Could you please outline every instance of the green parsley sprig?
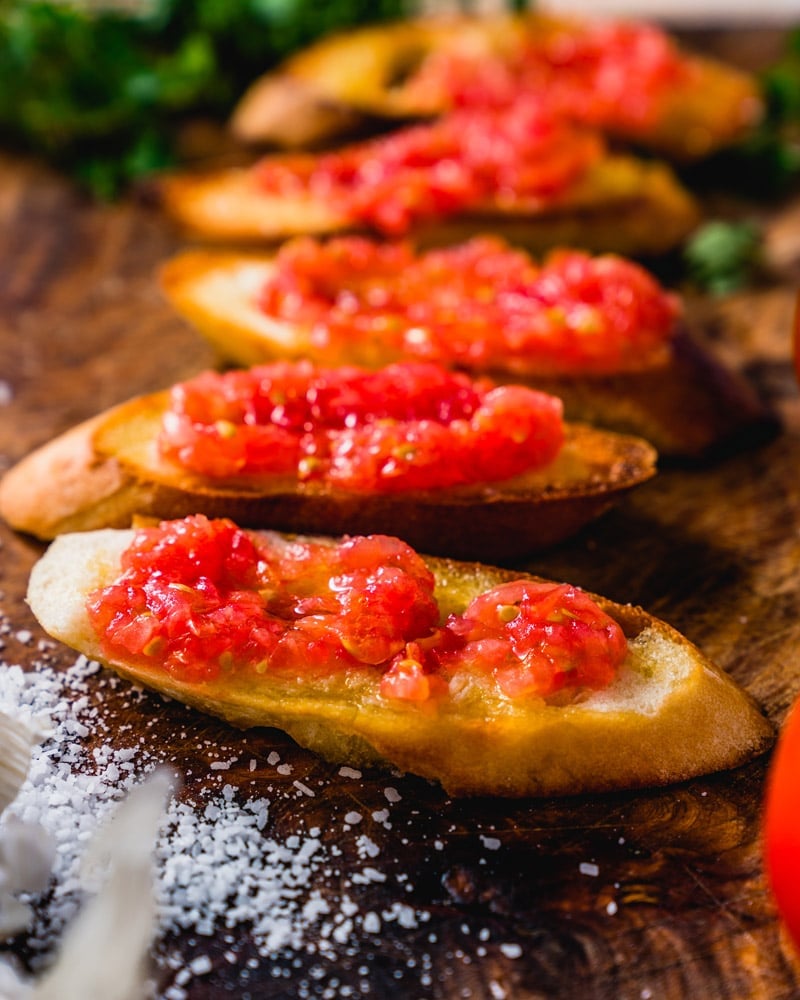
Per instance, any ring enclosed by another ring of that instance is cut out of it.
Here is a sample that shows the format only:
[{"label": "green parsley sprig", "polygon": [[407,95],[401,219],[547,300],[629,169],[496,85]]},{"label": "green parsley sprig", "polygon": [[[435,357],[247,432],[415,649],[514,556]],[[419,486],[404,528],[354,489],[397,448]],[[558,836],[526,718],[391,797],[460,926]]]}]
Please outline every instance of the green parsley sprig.
[{"label": "green parsley sprig", "polygon": [[248,84],[289,53],[327,31],[402,15],[405,0],[183,0],[141,0],[108,6],[36,0],[0,0],[0,139],[41,154],[83,180],[98,196],[111,197],[132,179],[173,162],[178,124],[192,113],[224,117]]},{"label": "green parsley sprig", "polygon": [[733,221],[713,220],[700,227],[687,244],[684,251],[689,277],[697,286],[713,295],[724,295],[743,288],[749,284],[758,266],[762,242],[761,232],[757,226],[749,220]]}]

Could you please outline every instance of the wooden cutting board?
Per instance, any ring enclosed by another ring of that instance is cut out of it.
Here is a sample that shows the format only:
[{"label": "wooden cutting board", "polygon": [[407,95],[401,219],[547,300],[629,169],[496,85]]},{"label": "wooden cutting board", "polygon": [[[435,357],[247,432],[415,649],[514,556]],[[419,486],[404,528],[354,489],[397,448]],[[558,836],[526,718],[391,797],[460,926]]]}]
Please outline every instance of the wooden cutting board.
[{"label": "wooden cutting board", "polygon": [[[214,759],[229,754],[224,779],[244,801],[265,795],[271,804],[264,836],[273,845],[315,828],[328,863],[310,869],[304,892],[324,901],[343,927],[331,949],[308,946],[326,933],[323,920],[306,922],[305,939],[266,958],[246,921],[208,935],[176,931],[155,944],[157,995],[199,998],[329,996],[614,998],[761,997],[775,1000],[800,994],[800,965],[779,928],[763,877],[759,826],[766,761],[664,790],[557,801],[451,801],[435,786],[413,778],[367,771],[359,777],[323,763],[273,730],[246,734],[148,695],[132,699],[126,685],[110,688],[90,677],[87,692],[98,703],[98,724],[75,739],[90,747],[142,740],[183,777],[182,800],[191,803],[220,788]],[[777,725],[800,688],[800,401],[789,361],[795,267],[790,205],[774,216],[783,275],[755,291],[718,302],[692,302],[689,313],[725,359],[743,370],[783,417],[784,430],[773,442],[700,469],[667,469],[579,537],[528,564],[536,573],[563,578],[622,602],[636,602],[679,628],[750,691]],[[181,244],[157,214],[137,204],[93,207],[58,178],[31,163],[0,157],[0,461],[3,469],[66,427],[133,394],[160,388],[214,363],[210,350],[171,313],[157,290],[154,269]],[[0,583],[5,662],[34,669],[41,634],[23,602],[28,573],[42,546],[0,527]],[[55,669],[67,669],[75,656],[59,647],[47,654]],[[32,949],[23,934],[11,947],[25,961]],[[364,882],[365,847],[377,876]]]}]

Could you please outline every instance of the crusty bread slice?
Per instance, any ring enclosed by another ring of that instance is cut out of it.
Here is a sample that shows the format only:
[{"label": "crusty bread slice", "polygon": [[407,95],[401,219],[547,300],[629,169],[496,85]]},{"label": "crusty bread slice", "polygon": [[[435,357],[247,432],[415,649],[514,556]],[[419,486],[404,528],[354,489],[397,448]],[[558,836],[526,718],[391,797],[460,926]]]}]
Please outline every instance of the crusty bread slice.
[{"label": "crusty bread slice", "polygon": [[[646,438],[662,456],[699,458],[727,444],[742,444],[774,427],[774,418],[744,378],[726,368],[682,328],[677,328],[667,361],[653,368],[607,376],[589,375],[554,376],[540,373],[517,358],[505,366],[499,357],[490,371],[472,373],[489,375],[498,382],[525,382],[563,399],[567,418]],[[391,354],[385,339],[352,338],[346,349],[320,348],[309,330],[270,318],[259,306],[259,296],[274,266],[271,254],[247,255],[231,251],[189,250],[168,261],[161,269],[161,285],[172,305],[212,343],[223,358],[247,365],[282,359],[309,358],[319,363],[335,365],[349,363],[375,368],[402,358]]]},{"label": "crusty bread slice", "polygon": [[169,393],[163,392],[130,401],[80,425],[27,456],[0,480],[0,514],[13,528],[47,539],[64,532],[129,526],[135,514],[168,519],[196,513],[230,517],[245,526],[343,534],[394,533],[421,550],[468,558],[520,559],[527,553],[562,541],[609,508],[625,492],[655,474],[656,453],[649,444],[637,438],[600,431],[581,425],[568,425],[566,443],[555,460],[546,467],[508,480],[434,491],[366,495],[299,481],[294,476],[280,475],[214,481],[189,472],[157,455],[156,441]]},{"label": "crusty bread slice", "polygon": [[[367,668],[349,671],[347,683],[263,674],[257,680],[228,671],[220,680],[196,683],[178,679],[157,668],[144,668],[120,661],[104,662],[122,676],[242,727],[273,726],[286,730],[300,744],[332,760],[357,764],[389,764],[440,782],[452,795],[542,796],[572,794],[664,784],[739,765],[770,747],[773,729],[747,694],[676,631],[637,608],[596,599],[602,609],[620,623],[629,641],[629,655],[611,686],[562,706],[534,698],[508,699],[489,685],[457,682],[435,705],[380,697],[380,671]],[[87,594],[118,576],[120,556],[131,540],[131,532],[103,531],[60,536],[33,569],[27,601],[46,632],[91,658],[104,661],[84,606]],[[443,615],[463,610],[475,595],[520,575],[475,564],[427,559],[437,581],[437,595]]]},{"label": "crusty bread slice", "polygon": [[[492,201],[477,205],[469,212],[420,223],[408,234],[420,247],[458,242],[476,234],[491,231],[533,251],[568,245],[632,255],[664,253],[681,243],[700,220],[698,206],[667,165],[610,154],[592,165],[584,176],[554,202],[515,199],[512,205]],[[258,171],[245,167],[234,167],[204,172],[166,174],[156,182],[156,192],[164,209],[186,233],[210,242],[258,245],[273,244],[297,235],[334,235],[353,231],[357,228],[339,205],[299,192],[291,195],[270,193],[259,181]],[[293,155],[291,163],[303,162]]]},{"label": "crusty bread slice", "polygon": [[[476,57],[514,53],[529,40],[582,29],[582,21],[533,13],[518,17],[474,17],[424,18],[362,28],[325,37],[253,83],[235,108],[230,127],[237,138],[250,143],[269,143],[290,148],[311,147],[357,129],[425,117],[449,111],[445,94],[432,94],[413,84],[415,72],[429,54],[440,52],[470,52]],[[634,129],[619,120],[603,123],[601,127],[615,138],[630,141],[676,160],[697,159],[738,141],[752,128],[764,109],[757,80],[750,74],[709,58],[684,53],[692,68],[689,79],[673,84],[662,98],[653,121]]]}]

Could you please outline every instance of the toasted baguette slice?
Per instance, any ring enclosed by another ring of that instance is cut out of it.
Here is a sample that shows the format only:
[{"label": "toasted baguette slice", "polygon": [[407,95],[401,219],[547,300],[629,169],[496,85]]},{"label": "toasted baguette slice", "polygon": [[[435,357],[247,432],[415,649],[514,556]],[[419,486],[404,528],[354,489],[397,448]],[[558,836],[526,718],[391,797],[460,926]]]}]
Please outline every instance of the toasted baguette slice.
[{"label": "toasted baguette slice", "polygon": [[581,425],[568,425],[566,441],[557,458],[545,468],[508,480],[433,491],[384,494],[347,492],[281,475],[215,481],[189,472],[157,455],[156,441],[169,393],[163,392],[131,400],[74,428],[23,459],[0,480],[0,515],[14,528],[47,540],[61,533],[107,527],[129,527],[135,514],[170,519],[196,513],[233,518],[244,526],[331,533],[394,534],[425,551],[470,558],[519,559],[527,553],[562,541],[605,511],[627,491],[655,475],[656,452],[649,444],[635,437],[612,434]]},{"label": "toasted baguette slice", "polygon": [[[582,178],[552,204],[533,199],[527,202],[516,201],[513,208],[488,201],[467,213],[440,218],[417,226],[408,234],[420,247],[458,242],[478,233],[496,232],[512,242],[538,252],[560,244],[632,255],[664,253],[682,242],[699,221],[699,207],[666,165],[625,156],[608,155],[593,165]],[[187,234],[215,243],[274,244],[289,237],[303,235],[336,235],[358,229],[337,204],[301,193],[276,195],[264,189],[253,169],[236,167],[200,173],[178,173],[162,176],[155,187],[163,208]]]},{"label": "toasted baguette slice", "polygon": [[[471,17],[427,18],[363,28],[326,37],[288,60],[276,70],[258,79],[243,96],[230,120],[234,136],[248,143],[269,143],[291,148],[311,147],[355,129],[440,114],[451,109],[447,97],[415,85],[415,73],[429,56],[444,53],[462,53],[475,60],[475,74],[480,75],[481,58],[513,57],[529,41],[583,31],[589,22],[537,14],[515,17]],[[619,119],[600,122],[600,127],[614,137],[641,145],[675,160],[698,159],[737,141],[750,130],[762,113],[762,100],[755,77],[714,60],[682,53],[692,77],[672,84],[662,97],[653,121],[635,126]]]},{"label": "toasted baguette slice", "polygon": [[[481,684],[456,684],[435,704],[381,698],[379,669],[348,670],[347,682],[281,676],[226,673],[218,681],[188,682],[159,669],[106,660],[107,665],[125,677],[241,727],[276,726],[329,760],[359,764],[388,764],[440,782],[452,795],[540,796],[573,794],[663,784],[740,764],[767,749],[774,734],[750,697],[675,630],[637,608],[595,598],[600,607],[620,624],[629,642],[629,655],[610,687],[559,707],[534,697],[510,699]],[[111,583],[120,573],[120,556],[131,540],[132,532],[99,531],[59,537],[33,569],[27,599],[46,632],[91,658],[104,659],[85,610],[86,597],[93,589]],[[520,575],[479,565],[426,559],[437,580],[436,595],[443,614],[462,611],[476,595]]]},{"label": "toasted baguette slice", "polygon": [[[488,374],[498,382],[524,382],[563,398],[567,418],[649,439],[661,456],[699,458],[728,444],[742,444],[767,432],[774,424],[774,418],[743,378],[724,367],[680,326],[675,332],[667,362],[651,369],[608,376],[544,376],[515,362],[512,367],[504,367],[501,358]],[[317,347],[309,331],[269,317],[258,305],[258,297],[274,266],[271,255],[249,255],[227,251],[200,250],[184,252],[165,264],[161,272],[161,287],[178,312],[196,327],[226,359],[246,365],[281,359],[309,358],[323,364],[352,363],[375,368],[401,358],[392,356],[384,340],[355,340],[348,344],[347,356]]]}]

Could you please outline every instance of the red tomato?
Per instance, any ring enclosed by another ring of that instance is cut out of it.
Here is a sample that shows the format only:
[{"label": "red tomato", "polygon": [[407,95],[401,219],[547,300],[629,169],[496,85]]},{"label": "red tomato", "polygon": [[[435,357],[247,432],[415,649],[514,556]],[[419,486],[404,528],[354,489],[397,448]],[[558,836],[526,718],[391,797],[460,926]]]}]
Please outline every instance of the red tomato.
[{"label": "red tomato", "polygon": [[515,101],[512,108],[461,110],[430,123],[407,127],[324,155],[315,160],[268,157],[254,167],[255,177],[265,191],[277,195],[299,191],[333,203],[353,221],[367,224],[386,235],[400,237],[417,222],[450,215],[479,204],[552,201],[580,180],[605,151],[601,136],[573,125],[562,116],[549,113],[538,97],[528,95]]},{"label": "red tomato", "polygon": [[428,102],[434,111],[443,106],[462,108],[513,108],[522,93],[535,93],[545,106],[568,119],[608,129],[641,130],[658,121],[664,96],[677,88],[690,88],[696,75],[693,61],[683,56],[665,33],[651,26],[622,22],[611,22],[550,29],[494,53],[462,46],[444,47],[426,57],[403,89],[421,103]]},{"label": "red tomato", "polygon": [[767,875],[783,921],[796,945],[800,949],[800,700],[793,707],[785,723],[771,767],[768,780],[764,819],[764,840]]},{"label": "red tomato", "polygon": [[229,669],[293,669],[302,674],[306,668],[386,664],[414,638],[430,633],[440,616],[433,595],[435,580],[419,556],[400,540],[383,536],[349,539],[333,547],[312,543],[290,546],[283,552],[273,550],[265,539],[255,541],[231,522],[197,515],[139,531],[121,560],[124,572],[114,583],[90,595],[86,610],[108,658],[121,655],[151,667],[158,665],[176,677],[189,681],[213,680]]},{"label": "red tomato", "polygon": [[389,492],[447,488],[465,483],[498,481],[540,468],[554,460],[564,441],[562,405],[559,399],[522,386],[492,388],[492,384],[424,362],[413,361],[391,364],[376,372],[349,366],[325,368],[302,361],[295,363],[283,362],[225,373],[207,372],[170,390],[170,408],[164,415],[158,446],[164,456],[190,470],[210,478],[285,473],[359,492]]},{"label": "red tomato", "polygon": [[489,590],[475,598],[462,615],[450,615],[446,627],[461,639],[465,645],[444,657],[451,668],[460,664],[479,663],[494,674],[501,689],[510,697],[532,694],[549,697],[563,688],[601,689],[611,683],[627,654],[627,643],[621,627],[580,590],[565,584],[512,581]]},{"label": "red tomato", "polygon": [[[521,374],[610,373],[648,368],[664,360],[680,309],[679,301],[637,264],[611,254],[592,256],[577,250],[555,250],[540,264],[496,237],[482,236],[460,245],[415,254],[408,244],[379,244],[356,236],[322,242],[304,238],[287,243],[277,254],[273,271],[260,293],[260,307],[269,316],[308,328],[316,357],[364,359],[370,368],[380,360],[416,359],[474,371],[498,369]],[[220,406],[211,408],[212,419],[230,418]],[[203,414],[197,405],[193,420]]]},{"label": "red tomato", "polygon": [[496,587],[473,600],[463,616],[452,614],[443,626],[434,593],[436,580],[424,561],[405,542],[386,536],[353,537],[329,546],[312,541],[280,544],[266,536],[250,535],[228,520],[197,515],[137,531],[121,562],[122,573],[113,583],[90,594],[85,608],[108,660],[119,658],[164,671],[185,682],[214,681],[233,673],[334,676],[350,669],[376,668],[381,674],[380,691],[385,698],[423,702],[447,693],[449,679],[461,669],[491,672],[505,695],[548,697],[564,689],[600,689],[611,683],[628,650],[623,630],[584,593],[565,584],[514,581]]}]

